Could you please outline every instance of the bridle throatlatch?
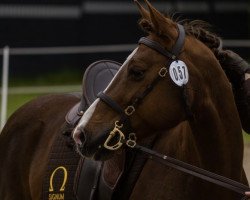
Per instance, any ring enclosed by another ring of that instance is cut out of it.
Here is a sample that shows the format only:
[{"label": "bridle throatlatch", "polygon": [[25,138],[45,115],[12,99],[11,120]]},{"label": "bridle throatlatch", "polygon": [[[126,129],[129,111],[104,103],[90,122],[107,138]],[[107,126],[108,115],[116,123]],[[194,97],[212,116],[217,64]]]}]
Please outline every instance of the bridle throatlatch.
[{"label": "bridle throatlatch", "polygon": [[[171,51],[167,51],[162,45],[148,38],[144,37],[141,38],[138,43],[145,45],[150,48],[156,51],[169,59],[167,64],[158,71],[157,77],[147,86],[145,90],[136,97],[131,104],[124,109],[115,101],[107,95],[101,91],[98,95],[99,98],[115,111],[120,114],[121,117],[119,121],[116,121],[113,130],[111,130],[108,136],[103,145],[103,147],[109,150],[113,151],[118,149],[124,144],[132,148],[134,148],[136,144],[136,134],[132,131],[127,130],[132,129],[130,123],[129,117],[136,111],[136,108],[142,101],[152,90],[157,83],[163,78],[167,75],[169,67],[174,61],[179,62],[176,60],[184,45],[185,35],[184,26],[177,24],[178,29],[179,31],[179,35],[177,40]],[[116,138],[116,143],[114,144],[110,141]]]}]

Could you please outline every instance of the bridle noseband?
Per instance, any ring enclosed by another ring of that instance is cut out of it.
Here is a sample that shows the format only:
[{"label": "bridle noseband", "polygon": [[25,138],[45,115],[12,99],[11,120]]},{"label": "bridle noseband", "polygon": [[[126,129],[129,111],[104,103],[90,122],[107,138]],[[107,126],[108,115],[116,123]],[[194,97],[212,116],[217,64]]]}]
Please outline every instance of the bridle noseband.
[{"label": "bridle noseband", "polygon": [[[120,120],[115,122],[115,125],[113,129],[109,134],[105,142],[104,143],[103,147],[110,150],[116,150],[120,148],[124,143],[131,147],[135,146],[136,142],[136,138],[134,133],[130,131],[128,135],[128,140],[125,139],[126,137],[124,133],[124,127],[131,129],[129,118],[135,111],[137,106],[141,103],[144,98],[150,93],[155,86],[161,79],[165,77],[168,72],[168,68],[173,61],[177,59],[184,45],[185,35],[185,31],[183,25],[177,24],[179,34],[176,42],[171,51],[166,50],[162,45],[157,42],[145,37],[143,37],[139,40],[138,44],[142,44],[156,51],[169,59],[167,65],[161,68],[158,73],[157,77],[146,87],[146,89],[135,98],[130,105],[129,105],[124,109],[115,101],[109,96],[102,92],[98,93],[98,97],[121,116]],[[108,144],[114,137],[118,138],[117,143],[113,145]],[[126,124],[126,126],[123,125]]]}]

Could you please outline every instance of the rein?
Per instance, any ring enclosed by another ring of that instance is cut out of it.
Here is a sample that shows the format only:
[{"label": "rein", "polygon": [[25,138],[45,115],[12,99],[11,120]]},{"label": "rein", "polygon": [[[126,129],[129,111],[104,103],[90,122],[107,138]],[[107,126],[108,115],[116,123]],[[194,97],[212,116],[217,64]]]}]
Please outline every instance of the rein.
[{"label": "rein", "polygon": [[164,155],[150,149],[136,144],[133,148],[149,156],[147,157],[152,160],[160,163],[164,165],[178,170],[191,175],[202,179],[215,184],[223,187],[236,192],[240,194],[245,195],[245,191],[249,191],[250,189],[249,187],[243,184],[223,176],[214,173],[195,166],[189,164],[173,158],[166,155]]},{"label": "rein", "polygon": [[[147,86],[145,90],[134,99],[131,104],[124,109],[116,102],[109,96],[102,92],[99,93],[98,96],[101,100],[118,113],[119,113],[121,117],[119,121],[116,121],[113,130],[110,131],[109,134],[102,147],[112,151],[119,149],[124,143],[128,147],[141,152],[149,156],[148,158],[170,167],[199,178],[226,188],[230,190],[234,191],[242,195],[245,195],[245,191],[250,191],[249,187],[243,184],[233,180],[186,163],[181,161],[159,153],[152,150],[148,148],[141,146],[136,143],[136,135],[131,130],[129,134],[126,134],[131,127],[129,118],[136,110],[136,108],[142,101],[152,90],[157,83],[163,78],[165,77],[169,70],[167,67],[162,67],[159,71],[157,77]],[[178,62],[177,58],[181,51],[184,45],[185,35],[185,31],[182,25],[177,24],[178,28],[179,34],[178,38],[171,52],[167,51],[163,46],[156,42],[148,38],[143,37],[139,40],[138,44],[143,44],[156,51],[168,58],[170,58],[166,66],[170,67],[170,66],[174,61]],[[186,108],[187,116],[192,118],[192,115],[187,98],[185,91],[186,87],[185,82],[182,86],[183,92],[183,97]],[[113,144],[112,140],[116,140],[116,144]],[[244,196],[243,199],[248,199]]]}]

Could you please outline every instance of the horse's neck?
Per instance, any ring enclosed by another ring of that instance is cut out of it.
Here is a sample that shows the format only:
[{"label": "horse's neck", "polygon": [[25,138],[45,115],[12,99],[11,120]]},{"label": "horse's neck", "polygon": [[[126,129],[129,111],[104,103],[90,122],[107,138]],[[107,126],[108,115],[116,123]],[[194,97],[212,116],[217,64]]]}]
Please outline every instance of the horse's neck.
[{"label": "horse's neck", "polygon": [[231,176],[233,164],[235,162],[239,163],[239,166],[242,162],[242,157],[238,155],[243,155],[243,148],[240,122],[235,105],[232,99],[233,98],[229,92],[230,91],[222,91],[223,97],[211,98],[204,99],[202,104],[197,108],[194,114],[194,120],[190,122],[192,130],[202,162],[202,166],[207,169],[226,175],[230,175]]},{"label": "horse's neck", "polygon": [[103,175],[103,177],[106,183],[112,188],[116,186],[117,182],[119,179],[124,170],[125,154],[124,152],[120,152],[119,154],[115,154],[111,159],[104,162]]},{"label": "horse's neck", "polygon": [[[223,102],[221,98],[218,102],[206,99],[203,104],[196,108],[194,115],[194,121],[184,121],[174,128],[161,134],[154,146],[154,150],[183,161],[229,177],[240,181],[242,162],[242,137],[240,131],[240,124],[233,101],[224,93],[225,98],[228,97],[227,102]],[[173,169],[169,168],[151,160],[148,160],[145,165],[138,179],[133,191],[130,199],[140,199],[143,195],[143,199],[176,199],[180,200],[195,199],[213,199],[223,197],[227,197],[231,194],[224,194],[219,187],[213,188],[213,185],[206,185],[206,182],[200,182],[200,180]]]},{"label": "horse's neck", "polygon": [[[236,148],[241,146],[239,141],[238,145],[232,146],[237,143],[237,140],[234,144],[234,138],[239,138],[239,136],[229,136],[224,134],[231,132],[220,127],[222,122],[218,123],[216,118],[208,120],[207,117],[214,114],[211,107],[202,112],[200,116],[196,118],[195,124],[191,125],[189,121],[184,121],[174,128],[166,132],[162,133],[155,143],[154,150],[161,153],[183,161],[196,166],[201,167],[232,178],[236,180],[240,180],[241,174],[242,158],[237,157],[243,152],[239,153],[242,150]],[[135,185],[130,199],[141,199],[142,195],[144,199],[179,199],[177,200],[205,199],[203,200],[225,197],[229,200],[230,193],[225,194],[223,189],[222,191],[220,187],[213,188],[214,185],[206,185],[207,183],[195,178],[191,175],[187,175],[177,170],[165,166],[148,159]],[[230,124],[228,128],[232,128]]]},{"label": "horse's neck", "polygon": [[[184,199],[191,199],[197,197],[193,188],[194,184],[192,180],[193,178],[171,168],[164,166],[159,163],[149,160],[148,160],[145,165],[138,179],[130,199],[139,199],[143,196],[144,199]],[[199,165],[200,161],[199,160],[198,152],[196,148],[195,141],[190,128],[189,123],[186,121],[181,123],[176,127],[168,131],[161,134],[156,141],[153,149],[158,152],[162,153],[195,165]],[[191,183],[192,188],[188,187]]]}]

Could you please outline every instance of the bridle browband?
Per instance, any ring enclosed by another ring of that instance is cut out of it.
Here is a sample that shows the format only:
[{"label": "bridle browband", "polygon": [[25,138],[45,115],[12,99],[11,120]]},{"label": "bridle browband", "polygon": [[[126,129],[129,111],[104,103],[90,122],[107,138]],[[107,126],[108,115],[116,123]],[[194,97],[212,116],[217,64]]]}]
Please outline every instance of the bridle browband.
[{"label": "bridle browband", "polygon": [[166,50],[164,47],[157,42],[154,41],[148,38],[144,37],[141,38],[138,43],[141,44],[143,44],[149,47],[150,48],[155,50],[164,56],[169,58],[173,60],[175,60],[179,55],[183,46],[184,46],[185,35],[185,31],[183,26],[179,24],[177,24],[179,35],[177,40],[171,51]]},{"label": "bridle browband", "polygon": [[[151,92],[154,87],[161,79],[165,77],[168,72],[168,67],[162,67],[159,71],[157,76],[146,88],[141,94],[137,95],[135,99],[124,109],[115,101],[109,96],[102,92],[98,93],[98,97],[121,116],[120,120],[115,122],[115,126],[108,136],[106,140],[103,145],[103,147],[109,150],[116,150],[120,148],[124,143],[129,147],[144,153],[149,156],[147,157],[164,165],[174,168],[178,170],[207,181],[221,186],[236,192],[242,195],[245,195],[245,191],[250,191],[249,187],[243,184],[228,178],[208,171],[200,168],[159,153],[145,147],[141,146],[136,143],[136,137],[135,133],[131,132],[128,134],[124,134],[124,124],[131,129],[129,117],[135,112],[136,108],[147,95]],[[142,44],[156,51],[169,59],[167,65],[165,65],[169,67],[171,63],[177,59],[184,45],[185,35],[185,31],[183,25],[177,24],[179,34],[176,42],[171,51],[166,50],[162,45],[157,42],[145,37],[143,37],[139,40],[138,44]],[[186,105],[187,115],[190,116],[189,103],[186,99],[185,103]],[[118,138],[118,142],[113,145],[108,144],[114,137]],[[183,93],[184,98],[186,98],[185,89]],[[249,199],[244,196],[243,199]],[[185,88],[185,85],[182,87]]]}]

